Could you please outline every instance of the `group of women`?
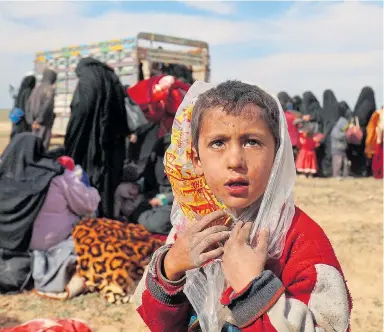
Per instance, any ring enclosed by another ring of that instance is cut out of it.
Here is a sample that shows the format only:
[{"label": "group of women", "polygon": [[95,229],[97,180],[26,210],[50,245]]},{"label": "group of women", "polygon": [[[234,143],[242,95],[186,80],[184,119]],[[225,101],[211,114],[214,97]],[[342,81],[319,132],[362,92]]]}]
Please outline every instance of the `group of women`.
[{"label": "group of women", "polygon": [[[75,69],[78,81],[71,105],[71,115],[66,134],[63,147],[52,152],[45,149],[42,139],[27,130],[15,129],[10,143],[0,158],[0,272],[0,293],[9,293],[31,288],[39,295],[63,299],[69,298],[85,291],[98,291],[111,303],[124,303],[130,301],[130,296],[142,274],[150,256],[164,241],[171,227],[170,216],[173,199],[172,191],[164,171],[163,161],[164,153],[170,142],[170,133],[174,115],[189,85],[167,75],[157,75],[128,88],[124,88],[113,69],[93,58],[83,58]],[[146,122],[136,128],[130,122],[127,112],[139,110],[146,116]],[[30,94],[23,84],[16,100],[20,108]]]},{"label": "group of women", "polygon": [[[341,161],[343,161],[343,176],[364,177],[373,175],[378,178],[382,178],[382,147],[383,123],[382,109],[377,110],[374,92],[371,87],[364,87],[359,96],[353,112],[345,101],[338,101],[332,90],[326,90],[323,95],[322,107],[312,92],[308,91],[304,93],[302,98],[298,96],[291,97],[285,92],[279,92],[278,97],[284,109],[291,114],[290,121],[301,119],[311,124],[314,133],[321,133],[321,139],[316,150],[316,156],[318,168],[317,176],[328,177],[335,175],[335,167],[338,168]],[[299,145],[298,132],[291,123],[290,129],[291,140],[294,146]],[[357,141],[350,139],[349,135],[359,136]]]}]

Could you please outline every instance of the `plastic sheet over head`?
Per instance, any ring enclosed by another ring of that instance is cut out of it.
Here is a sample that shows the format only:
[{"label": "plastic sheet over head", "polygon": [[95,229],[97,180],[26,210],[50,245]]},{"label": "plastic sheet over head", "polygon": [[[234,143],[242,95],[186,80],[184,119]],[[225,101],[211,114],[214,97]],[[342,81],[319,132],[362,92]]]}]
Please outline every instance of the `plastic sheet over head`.
[{"label": "plastic sheet over head", "polygon": [[[194,103],[199,95],[214,87],[214,85],[198,81],[194,83],[187,93],[176,114],[173,126],[171,144],[166,153],[164,164],[166,172],[172,185],[175,198],[171,215],[171,221],[177,232],[183,231],[189,224],[218,209],[225,209],[235,223],[241,221],[253,223],[250,236],[250,243],[263,227],[269,229],[268,259],[276,259],[280,257],[284,248],[285,239],[294,215],[293,187],[296,179],[296,173],[292,148],[285,118],[282,108],[276,97],[272,96],[279,108],[279,134],[280,143],[276,153],[267,188],[261,201],[251,204],[240,216],[236,216],[212,194],[203,176],[197,176],[194,170],[192,162],[192,148],[191,119]],[[230,312],[220,304],[221,293],[225,290],[226,284],[219,259],[201,268],[187,271],[187,280],[184,291],[197,314],[202,332],[220,332],[225,321],[229,319]]]}]

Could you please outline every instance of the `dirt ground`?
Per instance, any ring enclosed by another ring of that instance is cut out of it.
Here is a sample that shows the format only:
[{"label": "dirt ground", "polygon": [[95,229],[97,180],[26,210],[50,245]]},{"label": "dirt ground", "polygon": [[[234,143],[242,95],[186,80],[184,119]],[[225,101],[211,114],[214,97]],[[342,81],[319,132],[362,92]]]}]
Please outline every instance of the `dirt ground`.
[{"label": "dirt ground", "polygon": [[[383,287],[382,223],[383,217],[383,182],[372,179],[348,179],[344,181],[339,181],[332,179],[311,179],[299,178],[296,185],[295,192],[296,204],[306,212],[324,228],[334,247],[345,274],[353,299],[354,308],[352,314],[352,331],[371,332],[377,332],[382,331]],[[51,318],[78,318],[87,321],[96,332],[140,332],[149,331],[145,326],[135,311],[134,306],[130,304],[118,306],[109,305],[95,293],[79,297],[66,302],[42,299],[31,293],[12,296],[0,296],[0,328],[11,326],[31,319],[44,317]],[[6,146],[8,139],[9,125],[0,122],[0,152]]]}]

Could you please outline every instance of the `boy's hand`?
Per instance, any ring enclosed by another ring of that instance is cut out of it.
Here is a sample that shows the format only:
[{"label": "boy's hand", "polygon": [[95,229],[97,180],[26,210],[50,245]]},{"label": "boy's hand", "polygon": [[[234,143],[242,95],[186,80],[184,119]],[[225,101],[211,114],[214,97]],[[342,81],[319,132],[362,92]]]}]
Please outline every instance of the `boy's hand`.
[{"label": "boy's hand", "polygon": [[226,226],[215,226],[209,227],[209,225],[218,219],[225,216],[225,212],[218,210],[206,216],[199,221],[193,224],[183,233],[179,235],[172,248],[169,250],[164,259],[164,271],[167,278],[172,281],[180,280],[186,271],[199,267],[207,261],[217,258],[223,254],[223,247],[217,244],[228,239],[231,233]]},{"label": "boy's hand", "polygon": [[269,230],[261,230],[256,241],[257,245],[254,248],[249,245],[249,239],[252,223],[244,223],[240,222],[235,225],[232,231],[229,239],[224,246],[224,254],[222,258],[222,268],[226,280],[236,293],[240,292],[256,277],[264,271],[268,250],[268,244]]}]

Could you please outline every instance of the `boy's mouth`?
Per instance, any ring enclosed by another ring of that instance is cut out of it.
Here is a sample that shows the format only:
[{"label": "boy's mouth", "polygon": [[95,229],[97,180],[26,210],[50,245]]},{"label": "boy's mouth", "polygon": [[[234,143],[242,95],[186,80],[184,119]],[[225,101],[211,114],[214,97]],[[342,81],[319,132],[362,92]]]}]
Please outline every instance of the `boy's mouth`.
[{"label": "boy's mouth", "polygon": [[225,184],[225,187],[230,194],[234,196],[239,195],[245,194],[248,190],[249,185],[249,181],[247,179],[243,178],[234,178],[236,179],[232,179],[228,180]]}]

